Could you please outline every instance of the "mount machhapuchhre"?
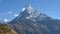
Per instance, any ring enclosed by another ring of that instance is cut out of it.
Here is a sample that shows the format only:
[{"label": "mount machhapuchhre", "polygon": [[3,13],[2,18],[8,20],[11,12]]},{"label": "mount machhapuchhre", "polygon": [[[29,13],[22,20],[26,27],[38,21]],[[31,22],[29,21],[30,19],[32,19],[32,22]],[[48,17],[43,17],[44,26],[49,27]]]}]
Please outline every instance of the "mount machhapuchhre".
[{"label": "mount machhapuchhre", "polygon": [[26,7],[22,9],[22,11],[17,17],[7,24],[10,28],[14,30],[19,34],[60,34],[60,20],[56,19],[54,19],[44,14],[37,11],[38,10],[33,9],[31,5],[30,5],[26,6]]}]

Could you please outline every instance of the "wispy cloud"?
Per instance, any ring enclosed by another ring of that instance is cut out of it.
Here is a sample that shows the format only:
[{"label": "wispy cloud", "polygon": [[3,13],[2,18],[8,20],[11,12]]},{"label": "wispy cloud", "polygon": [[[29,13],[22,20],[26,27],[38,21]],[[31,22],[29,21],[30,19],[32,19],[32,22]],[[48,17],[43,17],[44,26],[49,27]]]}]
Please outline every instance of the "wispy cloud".
[{"label": "wispy cloud", "polygon": [[10,14],[12,14],[12,12],[10,11],[7,12]]},{"label": "wispy cloud", "polygon": [[8,14],[13,15],[15,17],[16,17],[20,14],[16,13],[13,13],[12,11],[8,11]]}]

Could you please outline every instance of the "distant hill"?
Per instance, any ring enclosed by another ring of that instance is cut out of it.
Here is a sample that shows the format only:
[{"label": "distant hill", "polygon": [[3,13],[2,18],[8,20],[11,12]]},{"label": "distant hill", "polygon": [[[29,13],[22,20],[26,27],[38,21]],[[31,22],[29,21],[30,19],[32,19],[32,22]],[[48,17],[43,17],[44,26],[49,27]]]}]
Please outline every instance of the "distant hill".
[{"label": "distant hill", "polygon": [[0,24],[0,34],[17,34],[14,30],[9,28],[6,24]]}]

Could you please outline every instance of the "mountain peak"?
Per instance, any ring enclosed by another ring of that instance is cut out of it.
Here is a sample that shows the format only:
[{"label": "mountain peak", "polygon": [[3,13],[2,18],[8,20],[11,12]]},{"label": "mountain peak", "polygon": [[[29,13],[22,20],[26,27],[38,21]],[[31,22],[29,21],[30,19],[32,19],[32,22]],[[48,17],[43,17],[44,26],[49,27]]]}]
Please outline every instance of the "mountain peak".
[{"label": "mountain peak", "polygon": [[17,17],[19,18],[23,18],[22,19],[26,18],[29,19],[33,18],[34,19],[39,18],[39,20],[44,20],[47,16],[46,15],[41,13],[34,9],[33,9],[31,4],[28,5],[24,8],[21,10],[24,11],[20,14],[21,15]]},{"label": "mountain peak", "polygon": [[60,21],[52,19],[52,18],[42,13],[37,11],[38,10],[33,9],[31,5],[26,6],[24,9],[23,7],[23,12],[20,13],[18,17],[17,17],[8,24],[9,26],[10,27],[14,29],[14,30],[18,32],[18,34],[60,34]]},{"label": "mountain peak", "polygon": [[29,10],[33,9],[31,4],[30,4],[28,5],[27,6],[28,11]]},{"label": "mountain peak", "polygon": [[22,11],[25,11],[26,9],[30,11],[31,10],[33,9],[31,4],[28,5],[24,8],[22,8]]}]

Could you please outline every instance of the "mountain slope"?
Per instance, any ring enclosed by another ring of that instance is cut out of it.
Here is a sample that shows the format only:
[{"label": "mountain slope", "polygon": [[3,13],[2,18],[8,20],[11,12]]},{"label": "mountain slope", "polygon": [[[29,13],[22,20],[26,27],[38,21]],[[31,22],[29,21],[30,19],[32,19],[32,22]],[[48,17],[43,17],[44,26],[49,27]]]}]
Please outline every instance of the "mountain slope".
[{"label": "mountain slope", "polygon": [[14,29],[14,30],[18,32],[18,34],[60,34],[60,20],[54,19],[53,19],[50,17],[42,13],[40,13],[36,10],[33,9],[31,5],[28,5],[28,6],[24,8],[24,10],[18,15],[20,16],[18,16],[8,24],[9,26],[10,27]]},{"label": "mountain slope", "polygon": [[12,29],[8,28],[6,24],[0,24],[0,34],[18,34]]}]

